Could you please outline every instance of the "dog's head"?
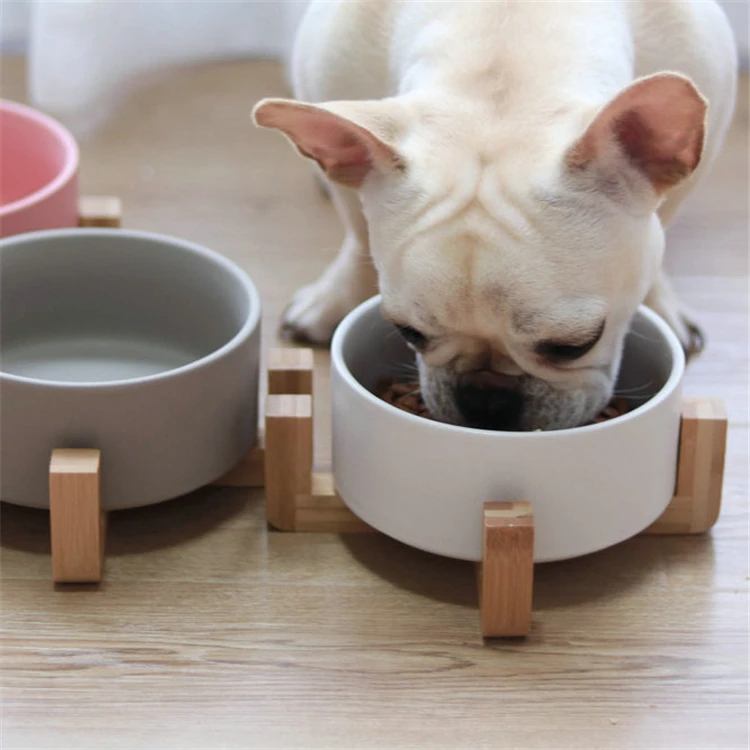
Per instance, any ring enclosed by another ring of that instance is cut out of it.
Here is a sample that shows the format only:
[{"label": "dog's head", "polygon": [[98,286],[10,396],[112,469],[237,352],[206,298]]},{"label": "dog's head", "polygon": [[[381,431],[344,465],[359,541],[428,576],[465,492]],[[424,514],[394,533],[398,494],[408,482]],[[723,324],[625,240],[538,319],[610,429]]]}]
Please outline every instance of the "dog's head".
[{"label": "dog's head", "polygon": [[655,279],[662,261],[664,236],[656,211],[666,192],[694,171],[702,154],[706,103],[690,81],[678,75],[662,74],[637,81],[595,112],[582,106],[550,112],[546,118],[507,117],[488,108],[447,109],[415,99],[310,104],[267,99],[254,110],[257,124],[282,130],[305,156],[314,158],[331,179],[358,190],[368,224],[371,251],[383,297],[383,311],[417,353],[424,401],[436,417],[458,424],[499,429],[555,429],[583,424],[610,399],[630,321]]}]

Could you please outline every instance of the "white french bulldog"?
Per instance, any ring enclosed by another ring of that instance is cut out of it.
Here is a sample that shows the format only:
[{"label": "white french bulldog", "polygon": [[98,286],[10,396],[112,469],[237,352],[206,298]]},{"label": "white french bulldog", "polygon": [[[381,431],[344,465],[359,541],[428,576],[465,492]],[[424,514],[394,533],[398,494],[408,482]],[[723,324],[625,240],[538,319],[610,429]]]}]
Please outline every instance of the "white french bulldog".
[{"label": "white french bulldog", "polygon": [[672,325],[689,354],[701,346],[700,331],[685,318],[661,268],[665,243],[664,228],[717,155],[734,111],[737,62],[733,35],[722,10],[711,0],[490,0],[486,2],[421,2],[417,0],[312,2],[299,30],[293,58],[294,94],[301,100],[265,99],[253,109],[256,124],[282,131],[303,155],[316,161],[326,176],[347,234],[337,258],[317,282],[297,292],[283,323],[296,337],[326,343],[345,313],[380,289],[384,311],[417,354],[423,396],[434,416],[448,422],[495,429],[555,429],[583,424],[611,398],[628,326],[638,305],[644,301]]}]

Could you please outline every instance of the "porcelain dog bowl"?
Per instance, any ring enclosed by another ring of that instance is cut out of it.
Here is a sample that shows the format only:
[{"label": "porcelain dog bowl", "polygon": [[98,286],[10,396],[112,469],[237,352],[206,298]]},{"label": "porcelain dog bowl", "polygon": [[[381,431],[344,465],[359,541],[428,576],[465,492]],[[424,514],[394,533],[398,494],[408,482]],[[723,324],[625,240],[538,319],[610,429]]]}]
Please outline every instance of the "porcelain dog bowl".
[{"label": "porcelain dog bowl", "polygon": [[214,252],[177,239],[133,231],[76,229],[29,233],[0,241],[0,499],[22,505],[48,508],[48,466],[53,448],[100,448],[102,455],[102,502],[109,509],[146,505],[184,494],[214,480],[234,466],[256,438],[261,304],[256,290],[242,270]]},{"label": "porcelain dog bowl", "polygon": [[56,121],[31,108],[5,100],[0,100],[0,210],[0,236],[4,236],[45,229],[76,226],[78,219],[78,194],[77,179],[79,160],[78,147],[72,135]]},{"label": "porcelain dog bowl", "polygon": [[333,469],[337,489],[351,510],[373,527],[398,540],[433,553],[470,560],[480,560],[484,502],[528,500],[533,504],[535,523],[535,559],[540,562],[579,556],[611,546],[642,531],[661,515],[674,494],[678,448],[684,356],[676,336],[658,316],[644,307],[637,313],[627,340],[618,386],[641,404],[622,417],[595,425],[548,432],[492,432],[434,422],[397,409],[372,394],[379,380],[404,372],[404,364],[413,362],[413,354],[379,314],[379,298],[373,298],[353,311],[336,330],[332,348]]}]

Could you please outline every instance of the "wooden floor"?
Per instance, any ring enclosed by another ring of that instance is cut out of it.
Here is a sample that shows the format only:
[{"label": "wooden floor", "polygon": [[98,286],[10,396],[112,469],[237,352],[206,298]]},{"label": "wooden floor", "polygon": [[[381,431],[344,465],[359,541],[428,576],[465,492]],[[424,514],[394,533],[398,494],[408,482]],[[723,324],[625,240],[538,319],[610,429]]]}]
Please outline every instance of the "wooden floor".
[{"label": "wooden floor", "polygon": [[[381,536],[288,535],[266,531],[260,491],[213,489],[155,507],[112,514],[105,582],[97,589],[57,590],[51,585],[47,513],[2,506],[2,747],[71,749],[230,748],[747,748],[748,740],[748,98],[744,95],[725,155],[672,232],[668,262],[709,336],[709,348],[687,371],[686,393],[726,398],[731,420],[723,514],[711,535],[694,538],[636,538],[602,553],[537,568],[533,633],[526,642],[481,642],[472,565],[423,554]],[[284,92],[281,70],[271,63],[231,63],[180,71],[127,98],[116,118],[83,147],[83,189],[123,197],[126,226],[175,234],[210,246],[242,264],[263,291],[265,350],[272,346],[279,312],[294,289],[323,269],[341,234],[331,208],[315,190],[309,170],[280,137],[252,129],[248,116],[255,99]],[[22,64],[9,60],[3,69],[3,97],[24,99]],[[320,407],[316,454],[321,466],[329,461],[325,408]],[[316,354],[320,399],[326,398],[327,353]]]}]

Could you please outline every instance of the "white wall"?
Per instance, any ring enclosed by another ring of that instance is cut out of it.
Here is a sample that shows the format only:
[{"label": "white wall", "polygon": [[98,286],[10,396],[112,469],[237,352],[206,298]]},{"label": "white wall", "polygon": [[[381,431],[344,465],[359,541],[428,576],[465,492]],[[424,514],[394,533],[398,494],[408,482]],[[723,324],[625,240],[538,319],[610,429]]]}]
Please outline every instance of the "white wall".
[{"label": "white wall", "polygon": [[[30,4],[36,0],[0,0],[0,45],[5,52],[20,53],[26,49],[30,17]],[[750,0],[718,0],[729,18],[736,35],[740,52],[746,64],[750,55],[750,19],[749,14]],[[270,0],[269,4],[276,6],[279,10],[286,5],[284,11],[293,18],[298,18],[308,0]],[[274,34],[274,24],[267,22],[266,28],[257,28],[262,35],[268,37]],[[221,0],[210,3],[218,10],[222,4]],[[95,0],[95,2],[107,2],[111,0]]]},{"label": "white wall", "polygon": [[10,2],[0,0],[0,50],[7,54],[21,54],[26,51],[29,28],[31,0],[14,0]]},{"label": "white wall", "polygon": [[[128,87],[162,67],[213,59],[245,57],[287,57],[297,25],[309,0],[0,0],[0,49],[12,53],[29,52],[29,90],[32,103],[60,118],[79,136],[92,129],[112,111],[114,103],[124,95]],[[719,0],[733,25],[743,61],[748,63],[748,11],[750,0]]]},{"label": "white wall", "polygon": [[749,38],[750,34],[750,0],[718,0],[729,19],[736,36],[741,60],[744,68],[747,69],[750,56],[750,52],[749,48],[750,42]]},{"label": "white wall", "polygon": [[308,0],[0,0],[0,24],[3,46],[12,52],[28,52],[28,86],[30,102],[61,120],[80,138],[96,128],[109,117],[131,88],[161,69],[208,60],[256,57],[285,57]]}]

